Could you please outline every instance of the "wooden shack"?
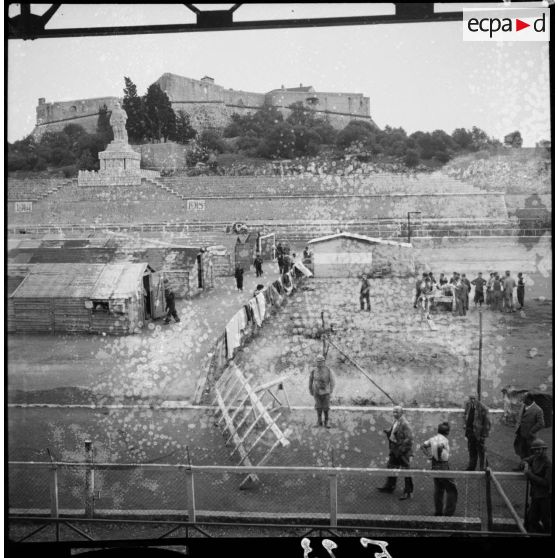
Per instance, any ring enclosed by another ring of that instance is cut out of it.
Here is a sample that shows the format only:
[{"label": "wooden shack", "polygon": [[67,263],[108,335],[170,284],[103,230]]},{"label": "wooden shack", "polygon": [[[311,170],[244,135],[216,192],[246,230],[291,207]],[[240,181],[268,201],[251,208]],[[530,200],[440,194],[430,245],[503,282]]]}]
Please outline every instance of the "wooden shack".
[{"label": "wooden shack", "polygon": [[308,244],[313,252],[314,277],[357,277],[363,274],[371,276],[382,276],[386,275],[403,277],[413,275],[415,271],[413,248],[411,244],[399,242],[349,233],[339,233],[310,240]]},{"label": "wooden shack", "polygon": [[214,286],[213,256],[204,249],[165,244],[153,246],[149,239],[117,239],[113,238],[43,239],[31,243],[24,241],[12,242],[8,250],[8,274],[13,276],[14,265],[28,265],[30,270],[35,264],[54,263],[85,263],[92,264],[128,262],[136,263],[147,262],[153,270],[164,274],[169,280],[177,298],[190,298],[201,292]]},{"label": "wooden shack", "polygon": [[89,264],[85,263],[71,264],[34,264],[27,275],[8,297],[12,309],[8,317],[8,330],[14,332],[91,333],[119,335],[137,332],[151,318],[158,318],[164,315],[164,291],[161,277],[146,263],[125,263],[112,264]]}]

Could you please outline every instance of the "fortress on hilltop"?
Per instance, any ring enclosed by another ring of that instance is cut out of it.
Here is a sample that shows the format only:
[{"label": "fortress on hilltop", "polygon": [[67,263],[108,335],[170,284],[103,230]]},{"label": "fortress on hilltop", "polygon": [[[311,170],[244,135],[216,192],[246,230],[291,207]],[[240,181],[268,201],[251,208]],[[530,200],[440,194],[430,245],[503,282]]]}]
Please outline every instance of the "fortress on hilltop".
[{"label": "fortress on hilltop", "polygon": [[[335,128],[342,129],[349,121],[357,119],[372,122],[370,115],[370,99],[361,93],[316,92],[312,86],[303,86],[288,88],[282,86],[267,93],[258,93],[229,89],[215,83],[213,78],[206,76],[199,80],[189,78],[165,72],[156,82],[167,94],[175,111],[183,110],[189,114],[193,126],[199,130],[210,128],[224,129],[233,113],[243,115],[250,114],[265,106],[276,107],[286,117],[290,112],[289,105],[300,102],[321,117],[327,118]],[[47,103],[43,97],[38,100],[36,125],[32,135],[39,137],[46,131],[60,131],[68,124],[73,123],[81,125],[89,132],[95,132],[99,110],[104,105],[110,108],[117,97],[101,97],[100,98],[73,100]]]}]

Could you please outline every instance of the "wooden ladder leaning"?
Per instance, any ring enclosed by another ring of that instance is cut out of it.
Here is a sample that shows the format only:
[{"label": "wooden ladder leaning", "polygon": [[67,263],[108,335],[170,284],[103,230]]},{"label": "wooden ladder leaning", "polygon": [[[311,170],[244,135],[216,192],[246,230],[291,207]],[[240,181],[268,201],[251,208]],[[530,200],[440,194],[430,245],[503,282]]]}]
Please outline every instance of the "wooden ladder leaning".
[{"label": "wooden ladder leaning", "polygon": [[[222,427],[226,445],[234,444],[231,457],[237,453],[240,458],[238,465],[253,466],[252,460],[262,448],[269,448],[255,465],[263,465],[280,445],[285,448],[290,445],[288,438],[292,430],[288,428],[284,433],[276,423],[283,409],[290,409],[290,405],[284,385],[285,376],[255,387],[250,386],[251,375],[245,376],[234,363],[228,366],[215,384],[215,401],[218,407],[215,413],[216,427]],[[250,474],[241,482],[239,489],[247,488],[251,485],[258,484],[259,480],[256,474]],[[286,403],[279,398],[282,392]]]}]

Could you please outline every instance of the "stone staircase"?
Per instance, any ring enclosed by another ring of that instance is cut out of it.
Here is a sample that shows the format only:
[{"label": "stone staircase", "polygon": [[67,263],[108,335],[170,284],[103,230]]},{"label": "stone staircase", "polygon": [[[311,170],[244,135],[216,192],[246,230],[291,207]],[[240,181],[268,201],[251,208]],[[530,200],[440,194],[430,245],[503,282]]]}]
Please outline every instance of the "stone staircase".
[{"label": "stone staircase", "polygon": [[174,189],[158,179],[153,177],[154,178],[142,178],[143,183],[148,185],[152,185],[169,193],[176,196],[181,199],[187,199],[182,195]]}]

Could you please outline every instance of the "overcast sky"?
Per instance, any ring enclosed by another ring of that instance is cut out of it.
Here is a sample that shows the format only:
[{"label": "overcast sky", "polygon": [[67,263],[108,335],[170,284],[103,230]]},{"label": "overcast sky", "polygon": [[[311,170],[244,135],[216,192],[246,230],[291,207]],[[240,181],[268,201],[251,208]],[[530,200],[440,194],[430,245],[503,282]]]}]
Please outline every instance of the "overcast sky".
[{"label": "overcast sky", "polygon": [[[261,31],[237,31],[88,38],[44,39],[8,42],[8,102],[7,125],[8,141],[20,140],[32,131],[35,123],[38,98],[43,97],[49,102],[105,96],[123,96],[124,76],[129,76],[143,95],[148,85],[167,72],[198,79],[208,74],[223,87],[263,93],[284,86],[312,85],[316,91],[361,93],[370,98],[371,116],[379,126],[401,126],[407,131],[443,129],[450,133],[457,127],[478,126],[501,140],[506,133],[520,129],[527,147],[550,137],[549,49],[547,43],[533,42],[480,43],[463,41],[461,22],[438,23]],[[151,23],[195,22],[194,16],[182,5],[64,5],[48,27],[96,25],[137,25]],[[364,5],[341,4],[328,6],[287,4],[280,6],[258,4],[240,6],[234,19],[346,15],[366,14]],[[39,14],[48,7],[44,5],[33,10]]]}]

